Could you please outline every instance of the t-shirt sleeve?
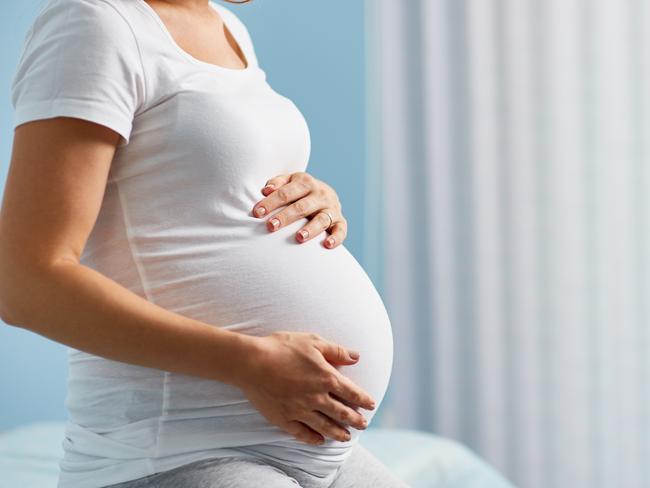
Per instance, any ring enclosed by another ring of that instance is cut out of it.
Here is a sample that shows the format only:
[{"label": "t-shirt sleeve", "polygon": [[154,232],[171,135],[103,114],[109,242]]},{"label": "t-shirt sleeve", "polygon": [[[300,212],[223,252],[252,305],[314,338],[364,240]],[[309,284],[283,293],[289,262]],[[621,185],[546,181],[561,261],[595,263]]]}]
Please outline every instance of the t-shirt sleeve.
[{"label": "t-shirt sleeve", "polygon": [[127,144],[130,137],[134,117],[143,104],[146,93],[144,71],[139,49],[134,33],[124,17],[109,3],[103,0],[53,0],[38,15],[25,37],[20,58],[12,83],[12,104],[14,108],[14,127],[29,121],[64,116],[83,119],[106,126],[121,135],[119,146]]}]

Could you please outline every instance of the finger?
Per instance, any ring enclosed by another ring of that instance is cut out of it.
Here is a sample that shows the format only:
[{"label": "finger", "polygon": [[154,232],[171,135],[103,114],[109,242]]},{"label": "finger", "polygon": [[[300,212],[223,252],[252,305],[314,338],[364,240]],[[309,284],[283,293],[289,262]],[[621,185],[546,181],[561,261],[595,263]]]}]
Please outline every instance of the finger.
[{"label": "finger", "polygon": [[303,181],[291,181],[290,182],[282,186],[275,190],[266,197],[255,204],[253,208],[253,215],[257,217],[263,217],[278,208],[289,204],[307,195],[312,190]]},{"label": "finger", "polygon": [[314,410],[306,413],[301,417],[301,421],[320,434],[341,442],[345,442],[351,440],[351,435],[349,431],[326,415],[318,411]]},{"label": "finger", "polygon": [[[296,239],[300,242],[305,242],[318,235],[330,227],[330,217],[324,212],[321,211],[316,213],[311,220],[296,233]],[[333,215],[333,218],[336,219],[334,211],[327,209],[328,212]]]},{"label": "finger", "polygon": [[359,352],[352,350],[348,350],[339,344],[326,341],[320,341],[315,343],[315,347],[321,352],[326,360],[331,363],[343,364],[356,362],[359,358]]},{"label": "finger", "polygon": [[291,175],[289,174],[283,174],[274,177],[266,181],[265,186],[261,190],[262,194],[267,195],[276,189],[290,181]]},{"label": "finger", "polygon": [[309,444],[320,444],[324,441],[324,437],[320,434],[309,427],[302,422],[294,420],[290,421],[285,425],[284,430],[299,440]]},{"label": "finger", "polygon": [[318,410],[329,417],[344,425],[350,425],[360,430],[362,430],[366,428],[368,424],[364,416],[356,410],[329,394],[326,396],[321,396],[322,400],[318,403]]},{"label": "finger", "polygon": [[332,381],[330,392],[353,405],[358,405],[365,409],[372,410],[377,406],[371,396],[353,382],[346,376],[337,371],[335,377],[338,381]]},{"label": "finger", "polygon": [[[280,224],[277,228],[287,225],[303,217],[314,214],[318,209],[319,204],[317,199],[309,195],[297,200],[293,203],[287,206],[272,217],[279,220]],[[269,228],[269,230],[276,230],[278,229]],[[326,215],[325,217],[329,222],[329,219]]]},{"label": "finger", "polygon": [[341,244],[346,237],[347,233],[347,221],[336,221],[330,229],[330,235],[325,240],[324,244],[327,248],[331,249]]}]

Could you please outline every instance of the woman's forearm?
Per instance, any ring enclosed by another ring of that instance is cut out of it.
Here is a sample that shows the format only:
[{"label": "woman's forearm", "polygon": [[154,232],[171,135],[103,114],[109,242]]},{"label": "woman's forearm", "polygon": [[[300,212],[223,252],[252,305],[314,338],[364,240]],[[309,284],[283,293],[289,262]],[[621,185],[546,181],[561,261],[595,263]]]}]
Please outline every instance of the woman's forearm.
[{"label": "woman's forearm", "polygon": [[8,309],[6,320],[11,320],[10,324],[30,330],[65,345],[113,360],[174,372],[203,377],[237,385],[242,378],[241,359],[254,354],[254,337],[213,326],[172,312],[150,302],[93,269],[71,261],[21,273],[21,279],[14,278],[10,284],[7,271],[3,272],[1,293]]}]

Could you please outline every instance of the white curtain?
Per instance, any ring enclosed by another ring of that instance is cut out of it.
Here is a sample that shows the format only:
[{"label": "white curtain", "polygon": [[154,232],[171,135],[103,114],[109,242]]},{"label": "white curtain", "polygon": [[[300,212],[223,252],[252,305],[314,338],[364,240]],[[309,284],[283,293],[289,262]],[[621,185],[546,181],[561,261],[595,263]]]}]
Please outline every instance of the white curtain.
[{"label": "white curtain", "polygon": [[369,142],[367,233],[383,240],[382,253],[369,238],[367,265],[380,285],[393,325],[396,352],[392,380],[380,420],[383,425],[424,429],[462,441],[483,456],[522,488],[649,488],[650,480],[650,0],[367,0]]}]

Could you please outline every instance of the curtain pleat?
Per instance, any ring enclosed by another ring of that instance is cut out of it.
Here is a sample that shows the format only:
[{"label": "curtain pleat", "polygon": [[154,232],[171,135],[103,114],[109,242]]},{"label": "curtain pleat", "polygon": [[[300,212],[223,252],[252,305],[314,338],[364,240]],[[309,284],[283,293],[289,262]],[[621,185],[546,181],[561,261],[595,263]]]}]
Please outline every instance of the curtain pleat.
[{"label": "curtain pleat", "polygon": [[478,452],[523,488],[607,487],[650,488],[650,168],[650,3],[645,0],[368,0],[369,109],[370,129],[369,193],[382,196],[367,203],[374,208],[381,201],[382,244],[380,288],[393,323],[395,350],[393,375],[380,418],[382,425],[424,429],[459,440]]}]

